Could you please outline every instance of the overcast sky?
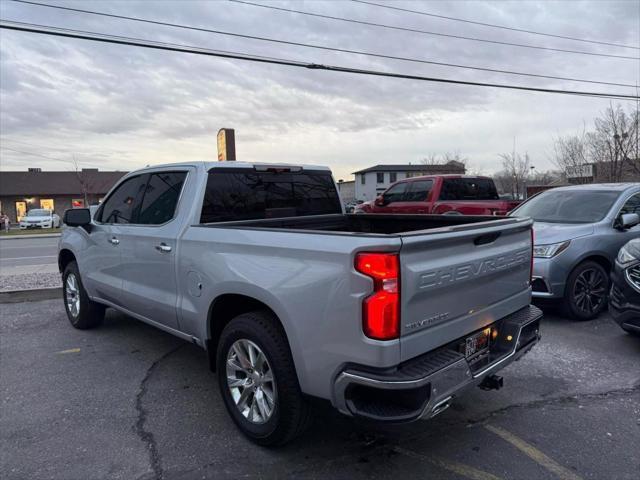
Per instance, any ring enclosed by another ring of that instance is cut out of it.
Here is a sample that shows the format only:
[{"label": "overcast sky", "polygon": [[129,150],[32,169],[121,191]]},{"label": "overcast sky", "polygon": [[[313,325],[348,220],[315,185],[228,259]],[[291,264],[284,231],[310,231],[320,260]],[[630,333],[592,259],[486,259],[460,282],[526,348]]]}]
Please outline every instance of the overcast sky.
[{"label": "overcast sky", "polygon": [[[235,128],[238,160],[330,165],[337,178],[349,179],[352,171],[379,163],[417,163],[426,155],[457,151],[468,159],[473,170],[489,173],[500,169],[498,154],[512,151],[514,138],[518,152],[528,152],[538,171],[551,168],[552,137],[578,131],[609,104],[609,100],[441,84],[308,70],[128,47],[2,30],[0,40],[0,72],[1,170],[22,170],[35,165],[47,170],[69,170],[74,157],[81,166],[128,170],[151,164],[191,160],[216,160],[216,131],[222,127]],[[340,22],[223,1],[119,1],[57,2],[42,0],[51,3],[252,35],[443,62],[635,85],[640,81],[640,63],[635,60],[563,53],[454,39]],[[312,62],[438,77],[544,87],[635,94],[635,88],[528,78],[308,49],[56,10],[1,0],[1,18],[5,19]],[[634,46],[640,46],[640,0],[621,1],[396,2],[392,5],[438,14],[544,32]],[[639,50],[591,44],[461,23],[345,1],[252,2],[423,30],[557,48],[637,57]]]}]

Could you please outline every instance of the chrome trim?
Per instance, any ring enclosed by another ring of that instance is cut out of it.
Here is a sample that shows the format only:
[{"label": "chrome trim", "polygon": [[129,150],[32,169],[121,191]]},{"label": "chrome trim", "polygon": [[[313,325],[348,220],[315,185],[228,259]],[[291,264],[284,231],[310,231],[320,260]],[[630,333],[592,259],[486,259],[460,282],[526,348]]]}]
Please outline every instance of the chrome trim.
[{"label": "chrome trim", "polygon": [[538,292],[532,291],[532,297],[537,298],[555,298],[555,294],[554,294],[550,292]]},{"label": "chrome trim", "polygon": [[[355,415],[348,409],[345,393],[348,386],[354,384],[393,390],[398,389],[418,388],[427,384],[431,384],[431,392],[422,410],[416,415],[414,419],[430,418],[442,412],[436,408],[451,400],[457,392],[480,383],[482,379],[498,368],[517,359],[528,351],[526,345],[519,349],[522,330],[533,323],[540,320],[541,314],[528,322],[520,326],[512,350],[506,355],[477,373],[472,374],[467,360],[463,358],[442,369],[422,378],[411,380],[381,380],[343,371],[337,377],[334,384],[334,406],[342,413],[349,416]],[[538,340],[534,340],[531,344],[532,347]]]},{"label": "chrome trim", "polygon": [[[636,264],[625,269],[624,275],[627,282],[633,289],[640,293],[640,264]],[[630,275],[630,271],[636,269],[639,271],[634,274],[638,276],[637,280],[633,280]]]}]

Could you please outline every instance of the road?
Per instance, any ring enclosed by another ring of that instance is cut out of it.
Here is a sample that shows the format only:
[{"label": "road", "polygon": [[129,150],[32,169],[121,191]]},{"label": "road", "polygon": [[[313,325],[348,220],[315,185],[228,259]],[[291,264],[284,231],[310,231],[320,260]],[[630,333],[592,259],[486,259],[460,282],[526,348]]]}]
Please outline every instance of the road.
[{"label": "road", "polygon": [[[8,274],[21,273],[22,270],[35,271],[40,267],[49,267],[56,264],[57,260],[57,246],[59,237],[32,238],[20,238],[0,239],[0,270],[2,270],[2,274]],[[30,267],[26,269],[23,267]]]},{"label": "road", "polygon": [[103,326],[91,331],[76,331],[68,324],[60,300],[23,304],[2,304],[0,391],[0,466],[4,479],[169,479],[258,477],[263,478],[414,478],[474,480],[521,479],[639,479],[640,463],[640,339],[623,333],[606,315],[592,322],[576,323],[548,314],[542,324],[543,341],[526,357],[504,370],[505,389],[488,392],[475,389],[455,401],[451,408],[430,421],[398,426],[383,426],[351,420],[322,405],[318,407],[315,425],[297,441],[279,450],[256,447],[241,436],[228,417],[202,349],[111,310]]}]

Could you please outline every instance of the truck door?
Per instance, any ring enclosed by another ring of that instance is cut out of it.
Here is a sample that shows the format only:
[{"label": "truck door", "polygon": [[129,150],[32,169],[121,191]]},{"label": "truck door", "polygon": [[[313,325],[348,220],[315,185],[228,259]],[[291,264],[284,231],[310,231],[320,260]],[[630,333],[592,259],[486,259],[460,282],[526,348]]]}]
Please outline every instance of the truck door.
[{"label": "truck door", "polygon": [[382,204],[379,204],[377,199],[374,203],[373,212],[376,213],[399,213],[398,208],[404,200],[409,184],[406,182],[402,182],[391,186],[391,187],[382,194]]},{"label": "truck door", "polygon": [[124,306],[130,311],[151,321],[178,330],[177,310],[176,249],[181,223],[177,218],[178,204],[189,169],[172,169],[150,173],[136,215],[135,224],[120,226],[120,242],[124,282],[122,296]]},{"label": "truck door", "polygon": [[134,209],[146,183],[146,175],[136,175],[125,180],[112,191],[95,214],[94,223],[91,231],[87,236],[87,246],[80,266],[86,288],[91,295],[110,302],[116,305],[122,305],[122,296],[123,276],[121,260],[120,226],[131,223]]},{"label": "truck door", "polygon": [[429,213],[429,205],[427,201],[429,193],[433,186],[433,180],[416,180],[407,183],[408,188],[401,202],[396,203],[396,211],[393,213],[412,214],[425,214]]}]

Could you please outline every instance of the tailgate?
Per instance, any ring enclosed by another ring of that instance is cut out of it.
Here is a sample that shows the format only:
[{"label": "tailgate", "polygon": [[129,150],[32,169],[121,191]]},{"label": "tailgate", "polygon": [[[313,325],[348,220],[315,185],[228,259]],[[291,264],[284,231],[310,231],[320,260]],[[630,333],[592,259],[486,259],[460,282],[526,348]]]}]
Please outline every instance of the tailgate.
[{"label": "tailgate", "polygon": [[530,303],[531,220],[514,220],[508,224],[492,225],[488,223],[483,226],[469,227],[442,233],[429,233],[403,236],[400,255],[401,271],[401,353],[402,361],[415,357],[464,336],[522,308]]}]

